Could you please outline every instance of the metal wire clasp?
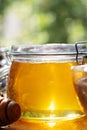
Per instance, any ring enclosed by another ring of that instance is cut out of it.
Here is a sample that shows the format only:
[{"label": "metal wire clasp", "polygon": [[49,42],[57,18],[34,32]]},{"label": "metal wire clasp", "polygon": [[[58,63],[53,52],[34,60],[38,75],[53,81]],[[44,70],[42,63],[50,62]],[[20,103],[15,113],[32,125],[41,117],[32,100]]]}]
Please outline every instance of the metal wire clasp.
[{"label": "metal wire clasp", "polygon": [[[79,41],[81,42],[77,42],[75,43],[76,55],[76,61],[78,65],[85,64],[87,63],[87,41]],[[79,61],[79,56],[82,56],[82,60],[80,59]],[[79,46],[80,44],[80,48]]]}]

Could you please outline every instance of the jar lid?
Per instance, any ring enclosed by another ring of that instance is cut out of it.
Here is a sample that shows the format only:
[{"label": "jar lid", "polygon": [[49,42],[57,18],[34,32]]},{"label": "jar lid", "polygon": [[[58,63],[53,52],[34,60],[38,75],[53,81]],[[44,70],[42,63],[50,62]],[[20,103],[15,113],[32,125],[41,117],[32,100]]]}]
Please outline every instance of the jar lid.
[{"label": "jar lid", "polygon": [[51,43],[53,44],[48,43],[50,44],[45,44],[31,45],[33,44],[29,45],[13,45],[11,48],[11,54],[16,55],[21,55],[19,54],[23,55],[25,54],[29,55],[27,54],[36,55],[48,55],[53,54],[58,55],[56,54],[61,55],[77,55],[77,53],[81,54],[85,54],[83,53],[87,52],[87,48],[86,48],[85,44],[77,44],[79,45],[75,44],[71,44],[59,43]]},{"label": "jar lid", "polygon": [[79,64],[81,64],[83,60],[83,57],[87,55],[87,42],[79,42],[72,44],[68,43],[70,44],[62,43],[56,43],[40,44],[30,44],[13,45],[11,48],[10,54],[11,60],[16,59],[14,60],[27,61],[39,62],[52,61],[56,61],[56,60],[61,62],[62,61],[75,61]]}]

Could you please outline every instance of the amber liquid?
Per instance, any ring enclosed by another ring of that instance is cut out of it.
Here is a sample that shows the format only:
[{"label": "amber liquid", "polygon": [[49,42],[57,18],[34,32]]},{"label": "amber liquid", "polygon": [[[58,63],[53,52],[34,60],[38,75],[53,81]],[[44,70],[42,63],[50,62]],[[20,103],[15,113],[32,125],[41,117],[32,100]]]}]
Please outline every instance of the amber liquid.
[{"label": "amber liquid", "polygon": [[76,93],[73,86],[72,79],[71,66],[76,65],[76,63],[74,62],[63,62],[39,63],[13,61],[11,67],[9,76],[8,80],[7,93],[8,97],[9,97],[19,103],[21,107],[22,111],[22,118],[28,120],[26,119],[47,120],[55,120],[66,119],[70,118],[71,119],[83,116],[83,111],[79,101],[76,95]]}]

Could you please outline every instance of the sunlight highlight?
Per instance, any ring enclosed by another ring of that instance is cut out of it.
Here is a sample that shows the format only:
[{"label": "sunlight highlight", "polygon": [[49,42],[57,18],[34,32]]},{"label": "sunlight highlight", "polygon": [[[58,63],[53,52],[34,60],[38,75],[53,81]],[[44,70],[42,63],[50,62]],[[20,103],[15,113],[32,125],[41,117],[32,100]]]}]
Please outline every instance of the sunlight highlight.
[{"label": "sunlight highlight", "polygon": [[56,122],[49,122],[48,125],[50,127],[54,127],[56,124]]},{"label": "sunlight highlight", "polygon": [[52,101],[49,108],[51,110],[55,110],[55,105],[53,101]]}]

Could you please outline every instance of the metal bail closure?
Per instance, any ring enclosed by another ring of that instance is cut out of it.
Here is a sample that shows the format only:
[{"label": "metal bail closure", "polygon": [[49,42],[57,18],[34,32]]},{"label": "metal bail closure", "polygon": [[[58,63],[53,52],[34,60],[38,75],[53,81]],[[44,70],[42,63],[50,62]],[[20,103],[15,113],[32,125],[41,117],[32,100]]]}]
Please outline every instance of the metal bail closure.
[{"label": "metal bail closure", "polygon": [[81,41],[83,42],[79,42],[75,43],[76,55],[76,61],[78,65],[87,64],[87,41]]}]

